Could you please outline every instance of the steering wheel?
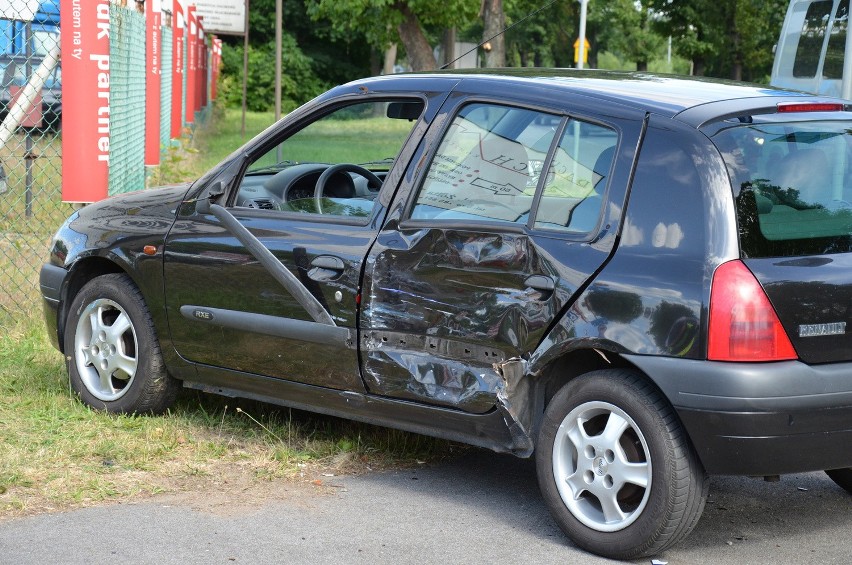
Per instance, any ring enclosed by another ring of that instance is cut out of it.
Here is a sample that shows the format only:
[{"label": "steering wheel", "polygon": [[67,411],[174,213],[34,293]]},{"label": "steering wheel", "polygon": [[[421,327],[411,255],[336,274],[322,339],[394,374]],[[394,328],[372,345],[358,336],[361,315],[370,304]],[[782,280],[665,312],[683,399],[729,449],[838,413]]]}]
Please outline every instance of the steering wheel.
[{"label": "steering wheel", "polygon": [[358,165],[346,163],[342,163],[329,167],[322,173],[317,181],[314,195],[317,214],[322,214],[322,199],[326,184],[333,175],[339,172],[350,172],[355,173],[365,178],[369,184],[373,184],[380,187],[382,184],[382,180],[369,170]]}]

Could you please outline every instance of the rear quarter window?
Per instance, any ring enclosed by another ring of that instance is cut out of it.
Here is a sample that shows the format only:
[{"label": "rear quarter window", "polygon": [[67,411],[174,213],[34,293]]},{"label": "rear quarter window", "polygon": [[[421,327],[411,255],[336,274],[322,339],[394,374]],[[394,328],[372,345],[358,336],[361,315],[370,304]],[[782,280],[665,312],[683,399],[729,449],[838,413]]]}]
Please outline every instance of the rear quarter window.
[{"label": "rear quarter window", "polygon": [[852,148],[852,136],[846,122],[799,122],[790,123],[753,124],[724,130],[713,138],[727,165],[736,199],[737,215],[742,253],[747,257],[803,256],[847,252],[852,250]]}]

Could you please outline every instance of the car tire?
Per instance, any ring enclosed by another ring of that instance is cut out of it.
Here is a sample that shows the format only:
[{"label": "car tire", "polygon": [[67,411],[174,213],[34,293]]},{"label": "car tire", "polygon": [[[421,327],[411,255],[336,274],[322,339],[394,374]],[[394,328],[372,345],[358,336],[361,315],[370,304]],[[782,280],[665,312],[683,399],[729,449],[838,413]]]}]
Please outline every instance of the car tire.
[{"label": "car tire", "polygon": [[843,468],[841,469],[829,470],[825,471],[829,478],[830,478],[839,486],[851,494],[852,494],[852,468]]},{"label": "car tire", "polygon": [[537,475],[544,499],[559,526],[575,544],[588,551],[613,559],[632,559],[657,554],[684,538],[694,527],[700,518],[707,496],[709,481],[671,405],[652,384],[634,370],[610,369],[588,373],[571,381],[558,391],[547,406],[540,429],[536,454]]},{"label": "car tire", "polygon": [[93,279],[83,286],[72,302],[65,330],[64,344],[71,386],[85,404],[94,408],[116,413],[162,413],[172,404],[180,388],[180,382],[167,373],[152,320],[140,291],[128,276],[121,274],[107,274]]}]

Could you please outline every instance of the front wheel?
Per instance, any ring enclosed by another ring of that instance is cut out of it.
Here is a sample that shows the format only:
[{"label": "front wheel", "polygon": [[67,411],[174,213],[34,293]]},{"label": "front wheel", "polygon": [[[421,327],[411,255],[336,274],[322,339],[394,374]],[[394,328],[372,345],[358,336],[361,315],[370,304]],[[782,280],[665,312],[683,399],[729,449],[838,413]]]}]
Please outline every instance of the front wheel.
[{"label": "front wheel", "polygon": [[179,382],[167,373],[152,320],[140,291],[125,274],[107,274],[91,280],[81,289],[72,302],[65,331],[64,343],[71,385],[84,403],[92,407],[118,413],[160,413],[173,403],[180,386]]},{"label": "front wheel", "polygon": [[580,547],[608,558],[631,559],[657,554],[685,537],[695,526],[703,510],[709,481],[672,408],[663,396],[639,374],[631,370],[611,369],[589,373],[573,380],[559,390],[547,407],[539,434],[536,461],[539,484],[548,507],[562,530]]}]

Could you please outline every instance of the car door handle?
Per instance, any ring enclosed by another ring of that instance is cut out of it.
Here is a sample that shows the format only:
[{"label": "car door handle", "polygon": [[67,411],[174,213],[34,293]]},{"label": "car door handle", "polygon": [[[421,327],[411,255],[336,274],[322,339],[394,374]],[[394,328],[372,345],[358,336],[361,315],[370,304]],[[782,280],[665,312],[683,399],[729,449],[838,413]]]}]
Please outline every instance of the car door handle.
[{"label": "car door handle", "polygon": [[308,272],[308,277],[316,281],[321,282],[330,281],[339,278],[345,269],[345,264],[343,260],[338,257],[323,255],[315,258],[311,261],[311,268]]},{"label": "car door handle", "polygon": [[524,283],[527,287],[543,293],[550,293],[554,291],[555,287],[555,283],[552,277],[541,275],[533,275],[525,279]]},{"label": "car door handle", "polygon": [[311,263],[312,267],[342,272],[346,268],[343,260],[337,257],[325,255],[321,255],[313,259]]}]

